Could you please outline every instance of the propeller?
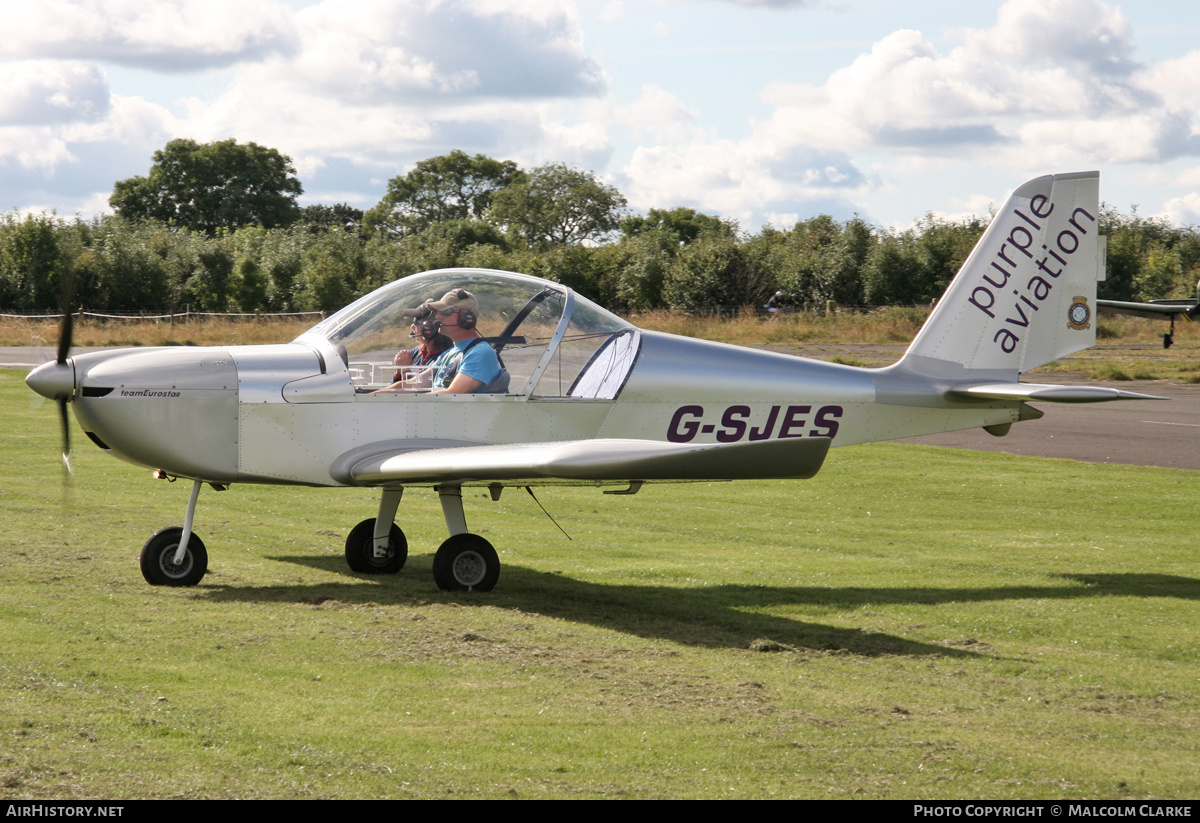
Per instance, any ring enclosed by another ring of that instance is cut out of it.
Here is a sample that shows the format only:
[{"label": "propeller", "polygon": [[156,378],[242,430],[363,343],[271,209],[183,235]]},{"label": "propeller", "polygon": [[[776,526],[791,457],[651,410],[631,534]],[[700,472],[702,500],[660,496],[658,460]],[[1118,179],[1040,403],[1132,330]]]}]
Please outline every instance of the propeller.
[{"label": "propeller", "polygon": [[[71,368],[72,378],[71,395],[74,389],[74,368],[67,363],[73,336],[73,322],[74,276],[68,272],[63,275],[61,306],[63,317],[60,332],[56,364],[62,367]],[[67,407],[70,397],[67,393],[60,393],[55,398],[58,406],[62,438],[62,459],[65,473],[68,477],[72,472],[71,462],[70,427]]]},{"label": "propeller", "polygon": [[71,462],[70,427],[67,405],[73,399],[75,390],[75,370],[69,356],[73,335],[73,307],[75,282],[73,273],[68,272],[63,275],[60,293],[60,305],[62,316],[56,362],[46,363],[31,372],[26,379],[27,385],[36,392],[46,398],[55,400],[59,412],[62,443],[62,458],[64,470],[64,479],[68,479],[72,472]]}]

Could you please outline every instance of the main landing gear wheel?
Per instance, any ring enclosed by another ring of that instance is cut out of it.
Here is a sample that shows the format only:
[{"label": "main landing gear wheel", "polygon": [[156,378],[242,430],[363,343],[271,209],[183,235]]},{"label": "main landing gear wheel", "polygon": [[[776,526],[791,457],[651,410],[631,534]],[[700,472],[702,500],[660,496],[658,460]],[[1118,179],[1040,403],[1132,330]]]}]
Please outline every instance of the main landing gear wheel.
[{"label": "main landing gear wheel", "polygon": [[372,518],[363,521],[352,529],[345,542],[345,556],[350,569],[356,572],[367,574],[394,574],[400,571],[407,559],[408,549],[406,537],[398,526],[393,523],[390,530],[388,549],[386,557],[376,558],[374,550],[374,531],[376,520]]},{"label": "main landing gear wheel", "polygon": [[208,559],[205,545],[197,535],[191,534],[182,563],[176,564],[174,558],[184,530],[180,527],[169,527],[160,530],[147,541],[142,550],[140,560],[141,570],[146,581],[152,585],[159,585],[179,587],[197,585],[206,573]]},{"label": "main landing gear wheel", "polygon": [[498,581],[500,564],[496,551],[486,539],[474,534],[465,533],[453,536],[446,540],[436,552],[433,564],[434,580],[440,589],[450,591],[490,591]]}]

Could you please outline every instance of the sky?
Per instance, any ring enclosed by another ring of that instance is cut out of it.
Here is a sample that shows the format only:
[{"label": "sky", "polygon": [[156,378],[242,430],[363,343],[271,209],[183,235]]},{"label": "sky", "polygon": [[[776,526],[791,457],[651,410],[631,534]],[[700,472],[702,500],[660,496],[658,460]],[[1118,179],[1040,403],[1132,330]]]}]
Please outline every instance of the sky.
[{"label": "sky", "polygon": [[172,139],[254,141],[292,157],[305,192],[300,204],[344,202],[365,210],[380,201],[390,178],[409,172],[417,161],[458,149],[533,166],[555,162],[590,170],[625,194],[632,209],[689,207],[736,221],[748,232],[769,224],[783,228],[821,213],[900,229],[929,213],[950,219],[983,214],[1020,183],[1040,174],[1100,169],[1102,199],[1121,211],[1163,217],[1178,225],[1200,225],[1200,10],[1194,0],[907,0],[308,0],[0,0],[0,209],[41,210],[88,218],[105,211],[115,181],[149,172],[154,152]]}]

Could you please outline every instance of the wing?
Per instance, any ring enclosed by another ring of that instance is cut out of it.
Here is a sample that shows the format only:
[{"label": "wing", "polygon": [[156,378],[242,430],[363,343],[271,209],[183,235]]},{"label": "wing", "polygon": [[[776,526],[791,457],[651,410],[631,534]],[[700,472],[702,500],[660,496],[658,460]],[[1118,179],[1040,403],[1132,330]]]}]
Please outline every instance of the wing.
[{"label": "wing", "polygon": [[557,479],[571,481],[727,480],[769,478],[810,478],[819,471],[832,440],[812,437],[729,444],[676,444],[650,440],[610,439],[389,451],[358,460],[349,471],[354,482],[365,485],[388,483],[508,481]]},{"label": "wing", "polygon": [[1189,321],[1200,317],[1200,305],[1194,300],[1168,300],[1145,303],[1099,300],[1097,304],[1100,309],[1111,313],[1155,319],[1166,319],[1176,316],[1182,316]]}]

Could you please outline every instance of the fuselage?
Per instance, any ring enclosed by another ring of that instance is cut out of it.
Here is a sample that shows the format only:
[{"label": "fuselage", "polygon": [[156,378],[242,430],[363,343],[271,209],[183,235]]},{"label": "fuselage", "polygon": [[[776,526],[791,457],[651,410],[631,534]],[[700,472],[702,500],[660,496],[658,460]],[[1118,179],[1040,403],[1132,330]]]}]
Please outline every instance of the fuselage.
[{"label": "fuselage", "polygon": [[[487,270],[453,269],[414,275],[384,287],[342,310],[290,344],[204,348],[178,347],[84,353],[31,373],[29,385],[47,396],[70,398],[80,425],[96,445],[121,459],[176,476],[221,483],[275,483],[325,486],[355,484],[351,467],[378,454],[462,446],[609,440],[645,440],[679,444],[728,444],[810,437],[829,438],[834,446],[956,429],[1009,423],[1021,418],[1020,402],[953,400],[935,378],[906,363],[884,369],[865,369],[640,330],[558,284],[527,276]],[[480,329],[502,355],[511,379],[504,393],[438,394],[422,390],[379,394],[394,378],[393,356],[411,342],[406,333],[412,319],[402,311],[457,286],[470,289],[481,305]]]},{"label": "fuselage", "polygon": [[929,392],[924,405],[907,396],[901,403],[881,402],[879,384],[890,385],[896,378],[887,369],[863,369],[662,334],[642,332],[635,360],[614,398],[540,394],[528,385],[505,395],[370,394],[357,391],[348,368],[332,348],[323,352],[301,343],[270,346],[128,350],[84,354],[72,358],[76,379],[75,414],[90,439],[115,457],[172,475],[218,482],[282,483],[325,486],[352,484],[348,470],[361,458],[386,450],[616,438],[648,439],[679,443],[728,443],[800,437],[830,437],[835,446],[1018,420],[1017,404],[947,403]]}]

